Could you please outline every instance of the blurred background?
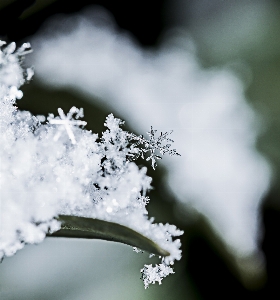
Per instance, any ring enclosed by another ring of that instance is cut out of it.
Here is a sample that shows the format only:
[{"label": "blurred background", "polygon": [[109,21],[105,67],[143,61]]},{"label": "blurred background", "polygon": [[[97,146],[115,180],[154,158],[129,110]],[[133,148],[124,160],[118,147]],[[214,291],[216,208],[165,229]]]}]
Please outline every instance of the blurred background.
[{"label": "blurred background", "polygon": [[[82,299],[224,299],[229,296],[250,299],[269,299],[278,296],[279,256],[278,229],[280,225],[280,207],[278,183],[280,179],[280,102],[280,1],[276,0],[162,0],[122,1],[98,0],[94,1],[38,0],[1,0],[0,5],[0,38],[9,42],[31,42],[34,53],[28,56],[27,64],[35,67],[34,81],[23,87],[24,97],[18,103],[19,109],[31,111],[34,115],[56,113],[58,106],[67,112],[73,105],[84,108],[88,129],[101,134],[105,117],[110,113],[126,121],[125,129],[142,135],[153,126],[160,131],[173,130],[174,147],[182,156],[163,159],[155,171],[148,167],[148,174],[153,177],[153,189],[150,193],[149,215],[155,217],[155,221],[174,224],[185,231],[182,241],[183,258],[175,264],[175,274],[163,280],[162,286],[155,285],[145,290],[140,279],[140,270],[145,263],[152,263],[147,254],[136,254],[130,246],[102,241],[82,241],[48,238],[40,245],[27,246],[13,257],[5,259],[0,266],[0,299]],[[139,165],[149,165],[144,161],[139,161]]]}]

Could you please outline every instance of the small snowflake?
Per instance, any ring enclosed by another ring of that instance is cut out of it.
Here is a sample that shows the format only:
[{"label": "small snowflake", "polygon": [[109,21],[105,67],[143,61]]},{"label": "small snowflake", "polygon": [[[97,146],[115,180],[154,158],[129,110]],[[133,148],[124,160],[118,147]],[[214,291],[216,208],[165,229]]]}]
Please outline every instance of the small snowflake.
[{"label": "small snowflake", "polygon": [[145,153],[150,152],[150,154],[146,159],[147,161],[151,160],[153,169],[157,166],[156,159],[161,159],[162,157],[156,154],[156,151],[163,155],[167,153],[171,156],[175,155],[179,155],[180,157],[180,154],[176,152],[176,149],[170,149],[171,145],[174,141],[168,137],[173,131],[163,133],[161,132],[160,136],[156,138],[155,135],[157,131],[152,128],[154,127],[151,127],[151,131],[147,132],[150,138],[149,140],[148,140],[142,136],[144,135],[138,136],[134,134],[128,134],[130,139],[132,140],[136,140],[136,142],[133,146],[133,149],[138,146],[142,144],[143,148],[137,148],[135,158],[138,158],[140,155],[143,159]]},{"label": "small snowflake", "polygon": [[[87,122],[79,120],[72,120],[73,114],[77,113],[76,114],[76,118],[83,117],[83,112],[82,108],[80,109],[75,108],[77,107],[72,107],[66,116],[61,108],[58,108],[58,114],[59,112],[60,119],[54,119],[52,114],[48,118],[49,123],[52,124],[57,125],[63,125],[65,130],[66,130],[69,137],[72,143],[72,144],[76,144],[76,142],[74,134],[72,130],[72,126],[84,126],[88,123]],[[55,136],[54,135],[54,140],[57,141],[61,135],[61,130],[62,132],[63,128],[62,126],[59,129],[59,130]]]},{"label": "small snowflake", "polygon": [[163,263],[159,264],[156,264],[154,268],[152,265],[153,264],[148,265],[144,265],[144,268],[140,270],[141,274],[142,274],[141,279],[142,279],[144,283],[145,289],[149,287],[149,284],[155,284],[156,280],[160,285],[162,280],[162,279],[170,274],[174,274],[174,272],[172,268],[167,265]]}]

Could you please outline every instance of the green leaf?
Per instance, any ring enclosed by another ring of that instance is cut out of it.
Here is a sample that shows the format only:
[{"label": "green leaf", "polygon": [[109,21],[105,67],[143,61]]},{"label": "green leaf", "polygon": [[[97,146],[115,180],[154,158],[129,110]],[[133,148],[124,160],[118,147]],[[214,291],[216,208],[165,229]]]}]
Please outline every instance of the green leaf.
[{"label": "green leaf", "polygon": [[105,240],[118,242],[126,244],[160,256],[168,256],[171,254],[169,252],[163,249],[157,244],[155,242],[139,233],[134,230],[122,225],[115,223],[102,220],[82,217],[64,215],[60,215],[58,219],[61,223],[61,229],[47,236],[56,237],[78,238],[95,239],[101,239]]}]

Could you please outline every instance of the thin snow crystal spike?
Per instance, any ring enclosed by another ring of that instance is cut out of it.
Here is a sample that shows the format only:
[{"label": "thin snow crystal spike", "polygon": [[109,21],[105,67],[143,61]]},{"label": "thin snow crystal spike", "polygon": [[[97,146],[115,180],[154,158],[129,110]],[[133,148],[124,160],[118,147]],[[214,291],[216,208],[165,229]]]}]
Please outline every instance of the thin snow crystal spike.
[{"label": "thin snow crystal spike", "polygon": [[[76,140],[73,132],[71,128],[73,126],[84,126],[88,123],[87,122],[79,120],[72,120],[72,117],[74,113],[77,113],[77,109],[79,113],[79,111],[76,107],[72,107],[66,116],[61,108],[58,108],[58,112],[60,117],[60,119],[53,119],[52,116],[49,118],[49,122],[50,124],[59,125],[63,125],[72,143],[72,144],[76,144]],[[54,137],[54,140],[57,141],[61,135],[61,128]]]},{"label": "thin snow crystal spike", "polygon": [[31,47],[30,43],[25,43],[17,50],[17,54],[21,56],[28,54],[34,51],[31,48]]},{"label": "thin snow crystal spike", "polygon": [[31,66],[30,68],[27,68],[26,71],[26,80],[29,81],[31,80],[34,74],[34,70]]},{"label": "thin snow crystal spike", "polygon": [[16,45],[15,42],[10,43],[6,48],[5,48],[3,52],[7,55],[8,55],[12,54],[15,50],[16,49]]},{"label": "thin snow crystal spike", "polygon": [[81,109],[77,109],[77,113],[76,114],[75,119],[82,118],[84,117],[84,113],[83,108],[79,108]]},{"label": "thin snow crystal spike", "polygon": [[[72,117],[74,113],[78,113],[79,112],[79,108],[78,110],[74,105],[70,110],[67,115],[67,117],[72,118]],[[62,109],[61,111],[63,112]]]}]

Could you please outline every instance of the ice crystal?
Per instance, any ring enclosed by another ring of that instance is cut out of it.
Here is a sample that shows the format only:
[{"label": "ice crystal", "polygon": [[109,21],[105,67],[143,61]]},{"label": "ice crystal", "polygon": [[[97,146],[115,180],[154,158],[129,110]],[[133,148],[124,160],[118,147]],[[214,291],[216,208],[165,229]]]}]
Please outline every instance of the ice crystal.
[{"label": "ice crystal", "polygon": [[[155,224],[147,215],[146,204],[150,201],[146,194],[151,186],[151,178],[146,175],[147,168],[139,169],[133,160],[149,151],[153,167],[155,167],[156,149],[161,153],[178,154],[169,149],[170,145],[162,146],[162,141],[170,141],[165,133],[155,139],[155,130],[151,129],[149,141],[120,129],[124,122],[109,114],[104,125],[108,128],[100,136],[78,126],[86,126],[86,122],[79,120],[83,115],[83,110],[72,107],[66,116],[61,108],[58,109],[59,118],[50,113],[47,119],[43,116],[32,116],[30,112],[16,110],[15,101],[23,96],[19,86],[32,78],[33,68],[25,70],[20,66],[25,54],[31,51],[30,44],[26,43],[17,50],[14,42],[0,51],[0,141],[1,145],[0,152],[0,187],[1,191],[0,214],[0,260],[5,256],[10,256],[27,244],[41,243],[47,234],[60,229],[60,223],[55,219],[59,214],[63,214],[93,218],[115,222],[131,228],[157,243],[161,247],[170,253],[156,271],[151,268],[146,268],[143,277],[146,287],[149,282],[153,283],[173,272],[168,265],[172,265],[174,260],[179,260],[181,256],[180,241],[172,239],[183,233],[173,225]],[[1,47],[5,44],[0,42]]]},{"label": "ice crystal", "polygon": [[148,265],[144,265],[144,269],[143,267],[140,271],[142,275],[141,277],[144,283],[145,289],[149,287],[149,284],[153,284],[157,281],[160,284],[162,284],[162,279],[170,274],[172,274],[174,273],[173,269],[164,263],[158,265],[156,264],[154,268],[152,265],[153,264]]},{"label": "ice crystal", "polygon": [[[76,118],[81,117],[79,116],[83,117],[83,109],[77,109],[76,107],[72,107],[66,117],[61,108],[58,108],[58,111],[60,118],[54,118],[52,114],[48,117],[49,124],[62,125],[66,131],[72,143],[72,144],[76,144],[76,140],[72,130],[73,125],[74,126],[84,126],[88,123],[87,122],[78,120],[72,120],[72,117],[75,112],[76,114]],[[54,140],[57,141],[61,134],[61,128],[62,126],[60,126],[60,131],[54,136]]]},{"label": "ice crystal", "polygon": [[149,153],[149,155],[146,159],[147,161],[151,160],[152,166],[154,170],[157,165],[156,160],[157,159],[162,159],[162,157],[156,154],[156,151],[163,155],[167,152],[170,156],[177,155],[181,155],[175,151],[177,150],[175,149],[170,149],[171,145],[171,144],[168,143],[173,143],[174,141],[168,137],[172,132],[173,131],[162,133],[162,131],[158,138],[155,137],[157,130],[154,130],[152,126],[151,125],[151,130],[146,134],[148,134],[150,139],[148,141],[143,135],[139,136],[138,136],[134,134],[130,134],[131,139],[137,141],[134,145],[137,146],[141,145],[144,147],[140,148],[137,148],[137,152],[136,157],[137,158],[141,155],[142,159],[146,153]]}]

